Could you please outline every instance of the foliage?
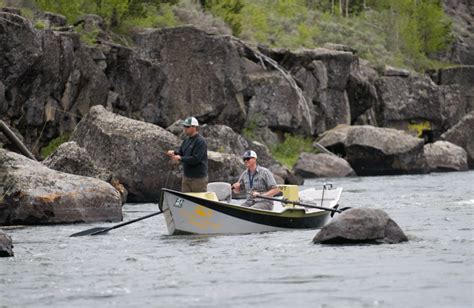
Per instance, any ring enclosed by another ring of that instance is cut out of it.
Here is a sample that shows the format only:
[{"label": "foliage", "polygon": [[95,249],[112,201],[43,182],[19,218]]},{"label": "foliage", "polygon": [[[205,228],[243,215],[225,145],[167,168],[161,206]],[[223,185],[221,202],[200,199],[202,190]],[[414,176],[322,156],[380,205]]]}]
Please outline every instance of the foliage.
[{"label": "foliage", "polygon": [[37,22],[36,20],[35,26],[34,24],[35,29],[42,30],[44,30],[46,27],[45,23],[43,21],[39,20]]},{"label": "foliage", "polygon": [[226,23],[230,25],[233,34],[236,36],[240,35],[242,28],[242,16],[241,12],[244,6],[243,1],[241,0],[210,0],[205,2],[204,8],[211,11],[215,15],[220,16]]},{"label": "foliage", "polygon": [[60,145],[68,141],[71,135],[71,133],[67,132],[52,140],[50,142],[47,146],[43,147],[40,151],[41,157],[45,158],[52,154]]},{"label": "foliage", "polygon": [[357,50],[359,56],[373,62],[377,67],[385,64],[422,70],[441,65],[429,59],[430,55],[435,55],[449,47],[453,40],[451,33],[451,23],[444,14],[440,0],[347,0],[343,1],[321,0],[139,0],[34,0],[40,9],[65,15],[69,22],[74,22],[79,15],[93,13],[103,17],[112,30],[125,34],[136,28],[155,27],[171,27],[184,23],[191,23],[206,30],[221,33],[227,33],[218,20],[223,20],[231,29],[233,34],[245,40],[274,47],[298,48],[303,47],[314,48],[330,42],[348,45]]},{"label": "foliage", "polygon": [[306,138],[301,136],[291,135],[286,133],[284,142],[270,148],[273,157],[282,164],[290,168],[292,168],[296,163],[299,157],[300,153],[305,152],[312,153],[316,152],[312,144],[313,142],[311,138]]}]

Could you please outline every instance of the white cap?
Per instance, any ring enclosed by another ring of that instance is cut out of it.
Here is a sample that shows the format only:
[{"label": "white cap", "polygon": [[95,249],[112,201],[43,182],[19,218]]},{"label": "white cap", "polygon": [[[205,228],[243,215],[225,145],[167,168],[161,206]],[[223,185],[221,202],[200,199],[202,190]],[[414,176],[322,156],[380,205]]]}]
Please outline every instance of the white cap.
[{"label": "white cap", "polygon": [[247,150],[243,155],[244,160],[246,158],[257,158],[257,156],[256,152],[255,152],[251,150]]},{"label": "white cap", "polygon": [[198,120],[194,117],[189,117],[185,119],[182,123],[182,125],[187,127],[192,126],[198,127],[199,125],[199,124]]}]

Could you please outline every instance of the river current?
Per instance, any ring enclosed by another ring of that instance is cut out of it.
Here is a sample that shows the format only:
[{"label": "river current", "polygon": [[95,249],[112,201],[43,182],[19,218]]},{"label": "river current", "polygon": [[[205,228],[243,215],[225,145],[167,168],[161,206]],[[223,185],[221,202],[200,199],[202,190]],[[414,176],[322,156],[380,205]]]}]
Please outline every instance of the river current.
[{"label": "river current", "polygon": [[[321,186],[324,182],[345,188],[340,201],[341,206],[378,208],[385,210],[409,237],[409,241],[401,244],[336,246],[314,245],[311,241],[317,231],[294,231],[225,236],[168,236],[164,219],[161,215],[110,231],[107,235],[69,238],[70,234],[93,227],[115,225],[106,223],[23,227],[4,229],[14,240],[15,258],[0,258],[0,307],[274,307],[474,307],[474,171],[450,173],[435,173],[427,175],[365,177],[306,180],[303,188]],[[124,209],[124,221],[139,217],[158,210],[157,204],[125,204]]]}]

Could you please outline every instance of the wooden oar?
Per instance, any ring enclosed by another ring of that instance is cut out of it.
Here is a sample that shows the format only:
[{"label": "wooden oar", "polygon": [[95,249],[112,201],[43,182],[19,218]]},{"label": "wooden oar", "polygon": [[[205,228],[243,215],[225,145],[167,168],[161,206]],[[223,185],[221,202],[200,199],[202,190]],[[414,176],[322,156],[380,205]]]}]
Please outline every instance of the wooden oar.
[{"label": "wooden oar", "polygon": [[335,212],[340,213],[348,209],[350,209],[350,207],[346,207],[339,209],[338,208],[339,204],[338,204],[333,208],[324,207],[311,204],[308,204],[295,201],[292,201],[285,198],[280,199],[276,198],[268,197],[260,195],[258,195],[254,197],[264,199],[276,201],[284,203],[297,205],[310,208],[323,209],[321,210],[331,211],[332,213],[331,218]]},{"label": "wooden oar", "polygon": [[164,212],[161,211],[160,212],[156,212],[145,216],[121,223],[111,227],[97,227],[86,230],[70,235],[70,237],[84,236],[87,235],[97,235],[105,233],[109,231],[135,222],[149,218],[160,214]]}]

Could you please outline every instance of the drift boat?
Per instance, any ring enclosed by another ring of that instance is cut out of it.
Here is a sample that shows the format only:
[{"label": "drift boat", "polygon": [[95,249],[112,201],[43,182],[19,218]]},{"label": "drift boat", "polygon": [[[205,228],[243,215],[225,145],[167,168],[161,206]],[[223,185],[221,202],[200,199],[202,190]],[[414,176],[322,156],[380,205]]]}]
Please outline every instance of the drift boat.
[{"label": "drift boat", "polygon": [[[255,209],[241,206],[234,200],[230,200],[231,192],[229,183],[210,183],[207,189],[218,188],[204,193],[184,193],[168,189],[162,189],[159,206],[164,215],[169,235],[186,234],[234,234],[276,231],[298,229],[317,229],[322,227],[329,221],[331,213],[336,211],[342,188],[334,188],[329,184],[320,189],[311,188],[298,192],[298,185],[278,185],[283,194],[283,201],[274,201],[274,210]],[[323,207],[329,210],[324,210],[312,207],[301,206],[302,202],[308,202],[317,207]]]}]

